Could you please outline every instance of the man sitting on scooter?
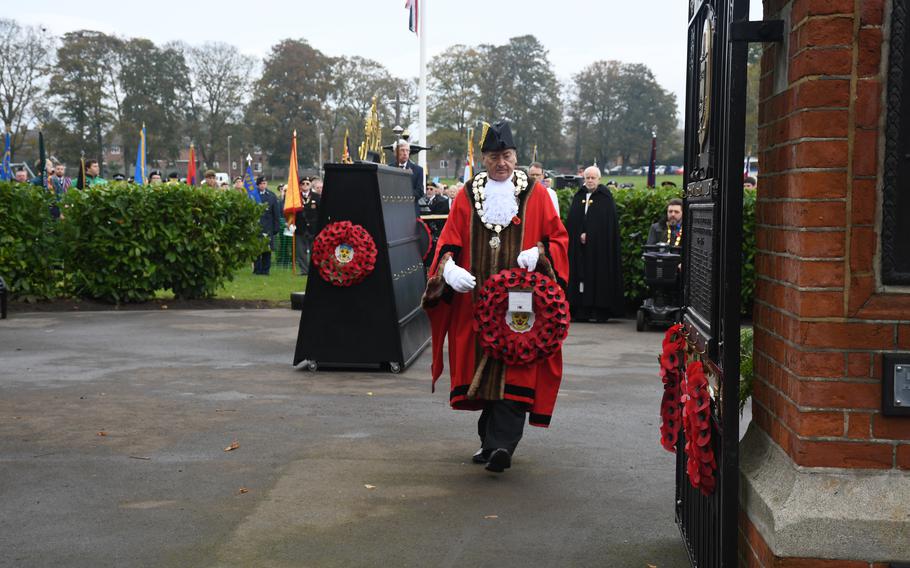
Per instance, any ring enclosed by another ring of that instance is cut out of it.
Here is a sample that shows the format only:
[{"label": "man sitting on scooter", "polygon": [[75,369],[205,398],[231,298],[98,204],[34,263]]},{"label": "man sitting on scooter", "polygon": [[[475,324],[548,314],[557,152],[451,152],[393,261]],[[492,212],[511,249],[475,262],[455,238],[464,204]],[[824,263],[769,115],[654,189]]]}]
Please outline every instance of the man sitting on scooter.
[{"label": "man sitting on scooter", "polygon": [[659,244],[669,244],[674,247],[681,247],[682,239],[683,200],[674,197],[668,204],[666,212],[666,219],[653,224],[650,229],[647,242],[648,245]]}]

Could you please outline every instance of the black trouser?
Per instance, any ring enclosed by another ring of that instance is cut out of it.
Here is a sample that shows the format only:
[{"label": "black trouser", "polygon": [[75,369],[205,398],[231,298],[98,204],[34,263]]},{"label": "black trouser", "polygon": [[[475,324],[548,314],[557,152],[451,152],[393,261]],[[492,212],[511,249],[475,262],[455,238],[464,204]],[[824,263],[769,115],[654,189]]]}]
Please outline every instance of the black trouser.
[{"label": "black trouser", "polygon": [[263,253],[254,260],[254,274],[267,275],[270,273],[271,257],[271,252],[274,248],[275,239],[273,235],[269,239],[269,250]]},{"label": "black trouser", "polygon": [[311,249],[312,245],[312,236],[304,232],[298,227],[297,232],[295,232],[296,262],[300,275],[307,275],[310,262]]},{"label": "black trouser", "polygon": [[502,448],[506,449],[513,454],[522,436],[524,427],[527,408],[526,404],[508,400],[486,402],[478,422],[478,431],[483,449],[490,451]]}]

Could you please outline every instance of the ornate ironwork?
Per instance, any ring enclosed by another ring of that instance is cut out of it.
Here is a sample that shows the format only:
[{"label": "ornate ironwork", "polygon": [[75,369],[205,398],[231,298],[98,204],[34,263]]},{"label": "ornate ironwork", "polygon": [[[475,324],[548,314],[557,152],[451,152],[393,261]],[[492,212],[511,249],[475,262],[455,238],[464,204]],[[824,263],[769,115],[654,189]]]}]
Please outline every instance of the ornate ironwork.
[{"label": "ornate ironwork", "polygon": [[905,74],[903,70],[909,38],[906,30],[908,5],[906,0],[896,0],[893,4],[891,19],[891,29],[887,99],[887,117],[885,131],[885,145],[882,200],[881,267],[882,280],[883,284],[910,285],[910,249],[905,231],[900,230],[899,223],[910,215],[910,196],[907,192],[907,185],[910,181],[910,134],[907,129],[910,122],[910,97],[904,97],[904,89],[910,90],[910,74]]}]

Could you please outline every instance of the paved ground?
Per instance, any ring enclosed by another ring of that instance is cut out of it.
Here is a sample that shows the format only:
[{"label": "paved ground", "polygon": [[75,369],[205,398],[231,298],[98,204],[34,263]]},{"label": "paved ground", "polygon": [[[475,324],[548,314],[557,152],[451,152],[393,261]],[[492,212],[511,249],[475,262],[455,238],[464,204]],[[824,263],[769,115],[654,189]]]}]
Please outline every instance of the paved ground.
[{"label": "paved ground", "polygon": [[[673,517],[673,456],[659,448],[657,427],[660,387],[655,360],[661,334],[635,332],[633,323],[574,324],[565,349],[565,378],[551,429],[528,428],[511,470],[495,476],[468,461],[477,446],[474,413],[449,411],[445,392],[429,394],[428,351],[405,373],[306,372],[290,368],[299,313],[288,310],[185,311],[18,314],[0,324],[0,566],[263,566],[267,567],[330,566],[531,566],[680,567],[688,565]],[[239,449],[223,451],[235,439]]]}]

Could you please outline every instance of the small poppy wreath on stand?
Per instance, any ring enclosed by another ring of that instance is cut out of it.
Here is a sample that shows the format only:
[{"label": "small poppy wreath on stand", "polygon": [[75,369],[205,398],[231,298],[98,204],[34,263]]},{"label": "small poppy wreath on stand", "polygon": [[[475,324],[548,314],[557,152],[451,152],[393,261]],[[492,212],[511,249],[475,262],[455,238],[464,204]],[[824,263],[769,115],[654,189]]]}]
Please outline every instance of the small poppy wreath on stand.
[{"label": "small poppy wreath on stand", "polygon": [[685,434],[685,450],[687,457],[687,474],[693,487],[700,490],[703,495],[707,496],[714,492],[716,484],[714,473],[717,467],[712,445],[712,419],[711,398],[708,388],[708,383],[702,362],[696,361],[689,364],[686,370],[686,382],[684,392],[681,398],[683,405],[683,419]]},{"label": "small poppy wreath on stand", "polygon": [[[510,365],[522,364],[527,365],[548,357],[557,351],[567,335],[569,323],[569,307],[563,290],[554,280],[543,274],[519,268],[501,270],[489,278],[480,290],[474,308],[474,330],[478,333],[480,345],[486,355]],[[531,292],[533,312],[509,312],[509,292]]]},{"label": "small poppy wreath on stand", "polygon": [[335,286],[351,286],[362,282],[375,268],[377,249],[373,238],[362,226],[353,224],[349,221],[337,221],[324,227],[315,238],[313,246],[313,259],[323,279]]},{"label": "small poppy wreath on stand", "polygon": [[664,385],[664,391],[660,408],[661,421],[660,430],[660,436],[661,444],[667,451],[675,453],[681,427],[680,394],[685,377],[684,370],[686,361],[685,350],[686,342],[682,332],[683,324],[678,324],[671,327],[667,332],[663,341],[663,347],[660,359],[660,376]]}]

